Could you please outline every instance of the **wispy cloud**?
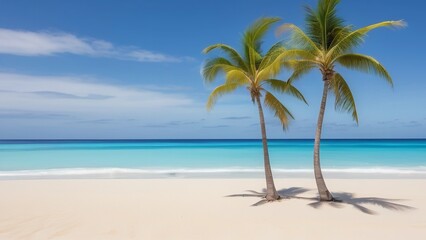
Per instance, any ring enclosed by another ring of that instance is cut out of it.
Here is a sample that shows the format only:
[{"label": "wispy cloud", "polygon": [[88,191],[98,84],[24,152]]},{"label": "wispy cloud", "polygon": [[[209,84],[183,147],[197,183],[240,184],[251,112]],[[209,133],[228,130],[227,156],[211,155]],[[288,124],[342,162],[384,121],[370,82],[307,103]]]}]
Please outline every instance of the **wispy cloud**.
[{"label": "wispy cloud", "polygon": [[165,111],[169,109],[192,106],[195,104],[192,99],[182,94],[166,93],[159,91],[147,90],[143,88],[130,88],[102,83],[96,80],[79,77],[47,76],[33,76],[17,74],[4,73],[0,73],[0,102],[7,103],[17,110],[33,111],[74,112],[84,113],[88,115],[92,115],[99,113],[121,116],[122,113],[133,115],[139,115],[144,114],[148,116],[148,112],[161,111]]},{"label": "wispy cloud", "polygon": [[324,123],[323,127],[337,130],[344,130],[348,128],[353,128],[357,127],[357,124],[355,123],[341,123],[335,122],[332,122],[328,123]]},{"label": "wispy cloud", "polygon": [[89,38],[82,38],[68,33],[47,31],[39,32],[16,30],[0,28],[0,54],[7,54],[25,56],[50,56],[58,54],[71,54],[98,57],[114,58],[124,60],[130,60],[142,62],[180,62],[192,59],[189,57],[178,57],[129,46],[117,46],[107,41]]},{"label": "wispy cloud", "polygon": [[386,121],[380,121],[376,123],[381,126],[386,126],[386,127],[390,126],[401,127],[417,127],[422,126],[422,122],[417,120],[405,121],[397,118],[392,120]]},{"label": "wispy cloud", "polygon": [[183,121],[179,120],[166,122],[167,123],[157,124],[148,124],[142,125],[142,127],[146,127],[151,128],[149,127],[163,128],[170,127],[187,126],[193,126],[198,125],[205,121],[205,119],[199,119],[201,120],[191,121]]},{"label": "wispy cloud", "polygon": [[203,128],[226,128],[231,126],[229,125],[212,125],[208,126],[203,126]]},{"label": "wispy cloud", "polygon": [[14,110],[16,109],[0,109],[0,119],[25,119],[29,120],[40,119],[46,120],[48,119],[55,120],[62,119],[60,120],[74,119],[73,117],[67,114],[57,113],[38,111]]},{"label": "wispy cloud", "polygon": [[182,61],[187,58],[180,58],[167,55],[159,53],[155,53],[150,51],[144,50],[136,50],[122,54],[125,58],[126,57],[142,62],[182,62]]},{"label": "wispy cloud", "polygon": [[89,120],[77,121],[77,123],[84,124],[96,124],[94,125],[103,124],[110,124],[114,123],[115,120],[113,119],[92,119],[94,120]]},{"label": "wispy cloud", "polygon": [[220,118],[223,120],[238,120],[251,119],[251,117],[247,116],[238,116],[234,117],[228,117]]},{"label": "wispy cloud", "polygon": [[418,121],[409,121],[406,126],[407,127],[418,127],[423,125]]},{"label": "wispy cloud", "polygon": [[166,123],[167,125],[171,126],[175,126],[190,125],[194,125],[199,124],[204,120],[199,120],[201,121],[173,121]]},{"label": "wispy cloud", "polygon": [[72,94],[62,92],[50,91],[35,91],[29,92],[0,90],[0,93],[13,93],[23,95],[33,95],[47,98],[56,99],[82,99],[101,100],[111,98],[113,98],[113,96],[102,95],[96,94],[90,94],[82,96],[79,96]]}]

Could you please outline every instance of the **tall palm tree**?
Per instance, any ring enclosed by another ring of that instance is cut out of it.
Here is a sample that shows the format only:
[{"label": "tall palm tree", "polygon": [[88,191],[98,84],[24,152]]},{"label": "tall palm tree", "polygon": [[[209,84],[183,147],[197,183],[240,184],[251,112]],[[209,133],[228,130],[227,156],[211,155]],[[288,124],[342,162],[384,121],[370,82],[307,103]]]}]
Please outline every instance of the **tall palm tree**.
[{"label": "tall palm tree", "polygon": [[253,23],[246,31],[243,36],[242,43],[242,54],[230,46],[223,44],[217,44],[207,47],[202,51],[206,54],[215,49],[222,50],[223,57],[217,57],[207,60],[202,69],[202,74],[206,82],[210,83],[217,78],[218,74],[223,73],[225,77],[225,82],[213,90],[210,95],[207,102],[207,110],[211,109],[219,97],[225,94],[231,93],[240,88],[245,87],[250,94],[252,102],[257,104],[259,114],[264,157],[264,164],[267,190],[265,198],[269,201],[276,200],[280,198],[276,190],[273,179],[269,157],[266,130],[262,103],[261,99],[263,99],[264,105],[271,109],[279,119],[283,127],[286,128],[288,124],[289,118],[294,118],[290,112],[267,88],[283,93],[288,93],[306,102],[302,94],[293,86],[287,82],[275,78],[280,72],[282,68],[282,62],[286,55],[286,51],[280,42],[275,44],[264,54],[261,48],[263,38],[272,24],[277,22],[280,18],[261,18]]},{"label": "tall palm tree", "polygon": [[343,20],[336,15],[336,7],[341,0],[319,0],[316,10],[306,6],[306,32],[292,24],[284,24],[278,28],[278,34],[288,30],[292,32],[289,44],[293,46],[292,54],[293,56],[291,63],[298,73],[298,77],[303,74],[308,72],[313,69],[319,69],[322,75],[323,85],[323,90],[316,131],[314,145],[314,171],[316,182],[321,201],[333,201],[335,200],[327,188],[322,173],[320,165],[320,141],[324,115],[328,93],[331,92],[335,95],[335,109],[350,112],[354,120],[358,123],[358,117],[355,103],[353,95],[345,79],[335,68],[337,65],[343,67],[363,72],[375,74],[383,78],[392,86],[393,84],[391,77],[385,68],[373,57],[366,55],[354,53],[354,49],[362,43],[367,33],[374,29],[382,27],[396,27],[405,25],[404,21],[386,21],[370,25],[359,29],[355,29],[350,25],[345,25]]}]

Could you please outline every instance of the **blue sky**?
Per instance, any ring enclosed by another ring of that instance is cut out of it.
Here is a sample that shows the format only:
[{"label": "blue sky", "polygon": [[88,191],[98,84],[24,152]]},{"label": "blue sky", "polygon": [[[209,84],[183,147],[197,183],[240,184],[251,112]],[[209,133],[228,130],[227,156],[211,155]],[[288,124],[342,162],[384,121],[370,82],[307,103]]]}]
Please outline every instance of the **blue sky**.
[{"label": "blue sky", "polygon": [[[303,27],[303,5],[315,5],[317,1],[275,1],[269,0],[257,1],[172,1],[152,0],[136,1],[34,1],[4,0],[0,9],[0,139],[27,138],[260,138],[257,110],[246,92],[241,91],[220,100],[211,112],[206,112],[205,105],[208,94],[222,79],[211,85],[205,85],[200,75],[200,68],[207,57],[200,53],[208,45],[221,42],[238,48],[242,32],[256,19],[263,16],[277,16],[282,18],[281,23],[291,22]],[[360,121],[358,127],[347,113],[334,112],[332,97],[328,103],[323,133],[324,138],[426,138],[426,86],[424,61],[426,36],[423,30],[423,10],[426,4],[420,1],[400,1],[392,0],[368,1],[364,0],[356,1],[343,0],[339,7],[339,14],[349,23],[359,27],[381,21],[403,19],[409,23],[405,29],[380,29],[369,34],[365,43],[358,51],[375,57],[390,71],[395,83],[393,90],[383,80],[373,76],[342,70],[352,89],[357,103]],[[321,78],[318,72],[313,72],[295,84],[309,101],[309,107],[285,95],[281,99],[296,117],[287,132],[283,132],[278,122],[270,112],[266,113],[268,136],[272,138],[313,138],[322,88]],[[265,49],[278,40],[272,31],[265,40]],[[290,74],[284,72],[279,76],[284,79]]]}]

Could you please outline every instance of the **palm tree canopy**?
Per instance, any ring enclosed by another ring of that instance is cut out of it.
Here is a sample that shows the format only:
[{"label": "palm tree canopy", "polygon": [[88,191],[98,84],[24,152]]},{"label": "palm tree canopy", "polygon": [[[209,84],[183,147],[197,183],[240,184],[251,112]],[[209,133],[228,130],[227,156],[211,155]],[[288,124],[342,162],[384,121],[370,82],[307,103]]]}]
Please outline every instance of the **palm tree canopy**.
[{"label": "palm tree canopy", "polygon": [[319,0],[316,10],[308,6],[306,8],[306,32],[292,24],[287,24],[281,25],[276,32],[280,34],[286,31],[291,31],[291,37],[288,43],[294,51],[294,59],[286,62],[292,65],[298,78],[304,74],[315,68],[319,69],[322,73],[325,80],[329,80],[330,84],[330,90],[335,96],[335,109],[350,112],[354,120],[358,123],[358,118],[354,99],[349,87],[345,80],[341,75],[336,73],[334,69],[336,65],[351,69],[374,74],[386,80],[391,86],[393,85],[392,78],[380,62],[371,56],[354,53],[355,48],[363,42],[368,32],[381,27],[402,27],[407,24],[403,21],[385,21],[357,29],[350,25],[345,25],[344,21],[336,15],[336,9],[340,0]]},{"label": "palm tree canopy", "polygon": [[[264,53],[262,49],[262,40],[272,25],[280,20],[279,18],[261,18],[254,22],[245,32],[242,39],[242,52],[240,53],[232,47],[225,44],[213,44],[202,51],[206,54],[215,49],[221,50],[222,56],[212,58],[207,60],[202,68],[202,75],[207,83],[213,82],[220,74],[224,74],[225,82],[213,90],[208,99],[207,106],[209,110],[213,107],[219,97],[225,94],[231,93],[241,87],[246,87],[250,93],[253,103],[259,97],[264,96],[264,102],[267,107],[272,110],[279,119],[284,129],[288,126],[289,118],[294,118],[290,112],[268,89],[283,93],[287,93],[307,103],[302,94],[288,81],[279,80],[274,78],[281,72],[286,59],[290,56],[296,54],[291,51],[287,51],[281,42],[275,44]],[[301,74],[293,74],[292,78],[296,78]],[[292,63],[287,63],[287,67],[291,67]]]}]

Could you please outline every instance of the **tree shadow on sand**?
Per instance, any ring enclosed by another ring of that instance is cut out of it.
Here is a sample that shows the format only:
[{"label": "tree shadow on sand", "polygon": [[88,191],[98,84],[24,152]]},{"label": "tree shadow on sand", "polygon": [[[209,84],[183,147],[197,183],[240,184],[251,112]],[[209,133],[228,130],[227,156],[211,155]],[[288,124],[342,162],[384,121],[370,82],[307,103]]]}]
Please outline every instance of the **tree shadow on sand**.
[{"label": "tree shadow on sand", "polygon": [[[406,205],[400,204],[394,202],[403,201],[403,199],[390,199],[374,197],[355,197],[355,194],[346,192],[341,192],[333,193],[333,196],[338,200],[330,202],[324,201],[319,201],[319,197],[304,197],[299,195],[310,191],[310,189],[299,187],[293,187],[289,188],[285,188],[276,192],[280,195],[279,201],[283,199],[299,199],[311,201],[308,205],[312,207],[317,209],[325,205],[327,205],[338,208],[343,208],[345,204],[352,206],[363,213],[371,215],[375,215],[378,213],[363,205],[370,205],[382,207],[382,208],[394,211],[403,211],[412,210],[416,208]],[[247,193],[239,194],[235,194],[224,196],[227,197],[250,197],[261,198],[261,200],[251,205],[252,206],[260,206],[270,201],[265,199],[266,193],[266,189],[263,189],[261,193],[253,190],[246,190]]]},{"label": "tree shadow on sand", "polygon": [[[309,191],[309,189],[300,187],[291,187],[291,188],[284,189],[286,188],[277,191],[277,192],[280,197],[281,198],[277,201],[284,199],[301,199],[312,200],[316,200],[316,198],[309,198],[297,196],[299,195],[308,191]],[[263,189],[262,192],[258,192],[253,190],[247,190],[245,191],[249,193],[243,194],[235,194],[224,196],[227,197],[254,197],[261,198],[263,199],[251,205],[252,206],[258,206],[266,203],[270,201],[265,199],[266,193],[266,189]]]},{"label": "tree shadow on sand", "polygon": [[319,201],[318,198],[313,198],[317,201],[307,204],[314,208],[319,208],[325,205],[329,205],[338,208],[342,208],[346,204],[350,205],[362,212],[366,214],[374,215],[378,214],[376,212],[362,205],[374,205],[382,207],[382,208],[394,211],[403,211],[412,210],[416,208],[410,206],[401,204],[395,203],[395,201],[404,201],[401,199],[389,199],[373,197],[364,197],[358,198],[354,196],[356,195],[352,193],[342,192],[334,193],[333,192],[333,196],[338,200],[333,202]]}]

